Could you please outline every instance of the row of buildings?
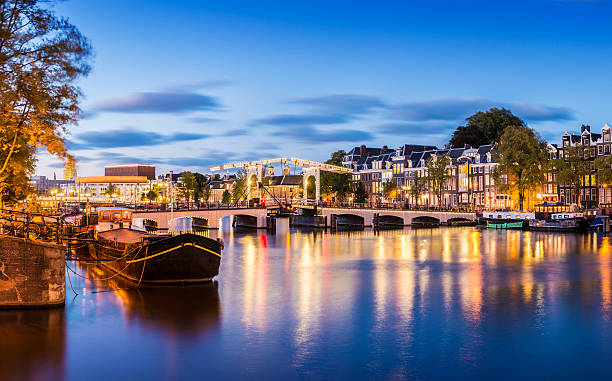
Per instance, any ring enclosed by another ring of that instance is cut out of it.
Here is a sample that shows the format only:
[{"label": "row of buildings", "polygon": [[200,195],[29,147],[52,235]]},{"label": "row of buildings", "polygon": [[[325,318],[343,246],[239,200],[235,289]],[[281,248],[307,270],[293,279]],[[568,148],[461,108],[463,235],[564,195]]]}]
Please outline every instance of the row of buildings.
[{"label": "row of buildings", "polygon": [[[441,206],[454,208],[499,209],[514,207],[511,196],[502,192],[495,182],[493,173],[497,164],[494,159],[495,145],[485,145],[478,147],[447,148],[441,149],[433,146],[407,144],[395,149],[360,146],[352,148],[343,158],[343,166],[352,169],[352,183],[364,183],[370,202],[395,202],[416,205],[438,206],[438,199],[428,188],[416,195],[412,190],[417,177],[427,176],[427,162],[443,155],[449,156],[448,177],[444,189]],[[155,166],[147,165],[105,166],[105,176],[79,177],[69,180],[52,180],[41,177],[32,178],[31,182],[40,195],[69,200],[114,201],[130,203],[151,202],[150,198],[142,197],[154,189],[158,195],[156,202],[166,202],[169,198],[170,174],[155,177]],[[553,170],[546,173],[546,181],[526,198],[526,205],[530,206],[543,201],[612,206],[612,188],[598,182],[595,170],[584,177],[579,201],[571,188],[559,183]],[[596,157],[612,155],[612,137],[611,128],[607,123],[599,133],[591,132],[590,126],[582,126],[579,134],[563,133],[560,144],[548,144],[550,159],[562,158],[564,149],[578,145],[591,147],[584,159],[591,163]],[[272,196],[277,199],[294,200],[303,198],[302,175],[290,173],[287,167],[282,169],[281,174],[275,175],[273,168],[268,168],[265,179],[266,191],[261,197]],[[209,178],[212,190],[209,202],[222,202],[224,192],[230,190],[236,177],[228,175]],[[396,190],[393,200],[383,198],[383,187],[386,182],[396,183]],[[171,181],[180,187],[181,179],[175,174]]]},{"label": "row of buildings", "polygon": [[[391,150],[386,146],[375,148],[363,146],[351,148],[343,159],[343,165],[353,170],[352,181],[364,183],[371,202],[385,202],[382,191],[385,182],[392,181],[397,187],[395,202],[426,205],[437,205],[438,201],[429,189],[416,197],[409,192],[414,185],[416,176],[425,176],[427,172],[427,162],[432,159],[447,154],[451,161],[448,171],[449,177],[445,186],[442,207],[467,207],[480,209],[499,208],[508,208],[513,206],[510,195],[500,191],[493,178],[494,169],[498,165],[494,160],[495,145],[485,145],[478,147],[470,147],[439,149],[433,146],[413,145],[407,144]],[[556,173],[552,170],[546,173],[546,179],[540,187],[527,196],[527,206],[544,201],[596,205],[612,205],[612,189],[605,184],[598,184],[596,171],[592,169],[590,174],[584,177],[579,201],[570,187],[558,183]],[[584,159],[589,162],[600,156],[608,156],[612,154],[612,140],[611,127],[606,123],[599,133],[592,132],[590,126],[583,125],[579,135],[566,132],[562,135],[561,144],[548,144],[549,159],[563,158],[564,148],[580,145],[592,148]]]}]

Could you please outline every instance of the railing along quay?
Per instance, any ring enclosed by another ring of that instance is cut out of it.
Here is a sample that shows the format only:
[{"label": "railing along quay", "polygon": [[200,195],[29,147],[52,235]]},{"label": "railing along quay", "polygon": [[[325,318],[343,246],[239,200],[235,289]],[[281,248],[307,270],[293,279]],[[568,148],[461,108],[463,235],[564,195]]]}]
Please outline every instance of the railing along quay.
[{"label": "railing along quay", "polygon": [[62,217],[49,216],[42,214],[22,211],[9,209],[0,209],[0,234],[29,239],[30,240],[39,240],[61,244],[62,240],[64,224]]}]

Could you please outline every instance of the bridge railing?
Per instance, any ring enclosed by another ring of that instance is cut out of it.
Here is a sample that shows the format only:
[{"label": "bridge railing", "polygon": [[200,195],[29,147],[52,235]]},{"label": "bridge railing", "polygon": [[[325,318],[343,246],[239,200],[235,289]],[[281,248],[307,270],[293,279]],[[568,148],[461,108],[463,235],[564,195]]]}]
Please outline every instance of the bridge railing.
[{"label": "bridge railing", "polygon": [[[240,209],[265,209],[266,205],[260,203],[243,201],[234,201],[227,203],[218,202],[196,203],[189,204],[185,203],[175,203],[173,210],[176,211],[196,211],[217,210]],[[141,204],[137,205],[132,205],[131,208],[138,212],[168,212],[171,210],[170,205],[164,204]]]},{"label": "bridge railing", "polygon": [[475,213],[474,208],[468,207],[444,207],[419,205],[399,203],[389,203],[369,202],[365,203],[345,202],[322,202],[316,203],[310,200],[309,201],[296,203],[292,204],[296,207],[303,206],[313,207],[316,206],[322,208],[332,208],[355,209],[370,209],[383,210],[381,209],[404,211],[416,211],[439,212],[473,213]]}]

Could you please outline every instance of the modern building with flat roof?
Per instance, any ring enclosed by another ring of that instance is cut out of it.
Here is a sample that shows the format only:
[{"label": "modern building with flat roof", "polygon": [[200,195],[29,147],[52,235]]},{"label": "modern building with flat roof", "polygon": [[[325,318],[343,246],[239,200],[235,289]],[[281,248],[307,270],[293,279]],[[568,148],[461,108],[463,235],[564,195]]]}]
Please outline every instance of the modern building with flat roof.
[{"label": "modern building with flat roof", "polygon": [[105,176],[145,176],[149,180],[155,180],[155,166],[149,165],[134,164],[132,165],[125,165],[105,166]]}]

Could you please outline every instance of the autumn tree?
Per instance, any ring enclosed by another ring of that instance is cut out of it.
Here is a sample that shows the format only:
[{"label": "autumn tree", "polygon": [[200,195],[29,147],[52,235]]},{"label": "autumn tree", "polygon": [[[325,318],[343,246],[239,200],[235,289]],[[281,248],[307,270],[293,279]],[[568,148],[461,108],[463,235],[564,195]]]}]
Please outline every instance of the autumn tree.
[{"label": "autumn tree", "polygon": [[493,155],[494,162],[499,163],[493,174],[494,179],[502,192],[517,192],[520,210],[522,210],[526,192],[533,190],[545,180],[544,172],[548,164],[548,152],[546,142],[532,129],[522,126],[509,126],[505,130]]},{"label": "autumn tree", "polygon": [[506,128],[510,126],[526,126],[524,122],[510,111],[504,108],[492,108],[485,112],[478,112],[467,118],[465,126],[460,126],[455,130],[449,143],[449,147],[464,147],[465,143],[473,147],[499,142]]},{"label": "autumn tree", "polygon": [[426,163],[427,171],[426,179],[432,192],[437,199],[439,208],[441,208],[446,183],[450,176],[448,172],[448,167],[451,161],[448,155],[445,153],[438,157],[433,157]]},{"label": "autumn tree", "polygon": [[[562,148],[562,157],[551,161],[556,171],[558,183],[569,187],[571,191],[572,195],[575,199],[577,204],[580,205],[580,193],[585,177],[592,173],[590,160],[591,154],[591,147],[581,144]],[[599,165],[604,164],[600,160]],[[602,171],[602,175],[605,175],[605,171]]]},{"label": "autumn tree", "polygon": [[48,6],[41,1],[33,0],[9,0],[0,2],[0,191],[11,186],[16,180],[10,176],[27,176],[27,172],[10,168],[24,166],[19,157],[32,151],[28,147],[46,149],[49,153],[65,160],[69,158],[65,141],[68,126],[76,123],[80,114],[79,104],[81,93],[75,82],[90,71],[89,61],[91,50],[88,40],[66,18],[58,18]]},{"label": "autumn tree", "polygon": [[389,201],[393,201],[395,199],[397,192],[397,185],[394,181],[390,180],[383,182],[383,185],[382,194],[385,199]]},{"label": "autumn tree", "polygon": [[247,196],[247,191],[248,191],[247,187],[248,183],[247,175],[246,171],[241,169],[237,173],[234,181],[231,187],[231,198],[236,201],[244,200]]}]

